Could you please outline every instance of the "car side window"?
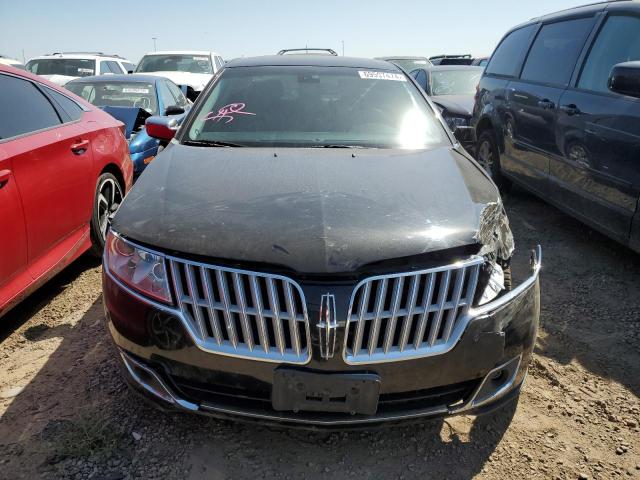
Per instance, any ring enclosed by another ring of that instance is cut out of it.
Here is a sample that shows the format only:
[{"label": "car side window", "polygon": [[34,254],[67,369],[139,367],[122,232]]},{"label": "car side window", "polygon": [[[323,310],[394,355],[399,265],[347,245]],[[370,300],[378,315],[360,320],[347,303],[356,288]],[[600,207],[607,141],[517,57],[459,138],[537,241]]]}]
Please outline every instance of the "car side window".
[{"label": "car side window", "polygon": [[63,110],[68,117],[67,121],[74,121],[80,119],[84,110],[75,102],[64,95],[52,89],[45,87],[43,87],[47,93],[49,95],[53,98],[54,102],[58,104],[59,108]]},{"label": "car side window", "polygon": [[[163,108],[166,110],[168,107],[176,105],[176,101],[170,91],[165,81],[159,81],[159,93],[163,104]],[[160,113],[164,116],[164,111]]]},{"label": "car side window", "polygon": [[126,73],[120,66],[117,62],[113,61],[107,61],[108,68],[110,69],[112,73],[117,74],[121,74]]},{"label": "car side window", "polygon": [[529,39],[536,25],[530,25],[514,31],[507,35],[497,47],[492,55],[489,63],[486,69],[486,73],[499,75],[510,76],[516,75],[517,70],[529,44]]},{"label": "car side window", "polygon": [[521,76],[523,80],[539,82],[564,86],[568,85],[578,57],[584,46],[585,41],[593,26],[594,18],[589,17],[547,24],[543,26],[536,37],[524,65]]},{"label": "car side window", "polygon": [[414,72],[414,77],[416,81],[420,86],[423,90],[427,91],[427,78],[426,74],[423,70],[419,69]]},{"label": "car side window", "polygon": [[109,67],[108,62],[104,61],[100,61],[99,64],[99,74],[101,75],[109,73],[112,73]]},{"label": "car side window", "polygon": [[187,100],[182,92],[179,87],[172,82],[168,81],[166,83],[176,102],[176,105],[180,107],[184,107],[188,105],[188,101]]},{"label": "car side window", "polygon": [[578,87],[584,89],[603,92],[609,92],[608,85],[608,78],[614,65],[627,61],[640,60],[640,21],[640,17],[624,16],[611,16],[606,21],[599,33],[589,53],[578,82]]},{"label": "car side window", "polygon": [[60,118],[50,101],[32,82],[7,75],[0,75],[0,140],[17,136],[56,126],[62,123]]}]

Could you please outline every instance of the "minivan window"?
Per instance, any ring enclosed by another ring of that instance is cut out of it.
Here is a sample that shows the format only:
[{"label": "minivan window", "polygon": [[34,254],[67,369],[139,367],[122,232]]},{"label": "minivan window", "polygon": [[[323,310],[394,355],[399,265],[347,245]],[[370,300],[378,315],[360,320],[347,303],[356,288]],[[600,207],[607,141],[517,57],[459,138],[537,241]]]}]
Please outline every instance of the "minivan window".
[{"label": "minivan window", "polygon": [[204,145],[219,141],[244,146],[337,147],[410,148],[430,148],[451,143],[444,128],[416,86],[401,72],[383,71],[341,67],[282,66],[227,68],[203,101],[200,108],[190,116],[190,124],[185,127],[183,142]]},{"label": "minivan window", "polygon": [[578,57],[583,47],[587,36],[591,30],[594,19],[590,17],[547,24],[542,27],[535,40],[527,57],[521,76],[523,80],[532,81],[564,86],[568,85]]},{"label": "minivan window", "polygon": [[7,75],[0,75],[0,140],[37,131],[59,125],[61,121],[56,111],[50,102],[33,83]]},{"label": "minivan window", "polygon": [[615,64],[640,59],[640,18],[628,16],[613,16],[608,18],[601,30],[589,54],[578,83],[579,88],[603,92],[608,92],[608,79],[612,68]]},{"label": "minivan window", "polygon": [[530,25],[514,31],[507,35],[498,46],[492,55],[489,63],[486,69],[486,73],[499,75],[514,76],[525,52],[529,44],[529,39],[534,29],[535,25]]}]

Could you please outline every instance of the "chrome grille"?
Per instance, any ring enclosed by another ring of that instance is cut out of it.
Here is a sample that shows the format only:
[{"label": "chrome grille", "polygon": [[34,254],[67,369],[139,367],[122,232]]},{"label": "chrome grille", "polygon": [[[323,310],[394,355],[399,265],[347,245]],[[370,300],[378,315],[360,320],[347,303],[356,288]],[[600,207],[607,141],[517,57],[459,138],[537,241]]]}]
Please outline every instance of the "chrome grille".
[{"label": "chrome grille", "polygon": [[294,281],[282,276],[245,271],[187,261],[169,257],[174,289],[179,307],[191,327],[192,332],[203,349],[228,355],[277,362],[306,363],[310,358],[309,324],[303,291]]},{"label": "chrome grille", "polygon": [[359,283],[352,293],[347,320],[345,339],[344,358],[347,363],[372,363],[407,359],[444,353],[452,348],[460,337],[466,325],[465,315],[474,298],[482,258],[473,258],[465,262],[421,271],[372,277]]}]

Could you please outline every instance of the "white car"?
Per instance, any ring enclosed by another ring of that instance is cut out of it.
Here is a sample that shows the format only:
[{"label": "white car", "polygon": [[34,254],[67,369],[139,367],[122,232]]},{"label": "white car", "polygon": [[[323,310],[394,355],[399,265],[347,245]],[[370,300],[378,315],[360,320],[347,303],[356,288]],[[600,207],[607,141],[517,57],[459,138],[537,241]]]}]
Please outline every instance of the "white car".
[{"label": "white car", "polygon": [[126,59],[116,55],[107,55],[97,52],[69,52],[65,53],[55,53],[30,59],[26,65],[26,70],[30,72],[41,76],[59,85],[63,86],[71,80],[81,77],[108,74],[124,74],[132,72],[136,68],[134,64]]},{"label": "white car", "polygon": [[21,61],[0,55],[0,64],[12,66],[12,67],[22,69],[24,70],[25,68]]},{"label": "white car", "polygon": [[214,52],[208,51],[162,51],[160,52],[151,52],[144,55],[139,62],[135,72],[166,77],[178,85],[187,87],[187,97],[193,101],[216,73],[222,68],[225,63],[221,56]]}]

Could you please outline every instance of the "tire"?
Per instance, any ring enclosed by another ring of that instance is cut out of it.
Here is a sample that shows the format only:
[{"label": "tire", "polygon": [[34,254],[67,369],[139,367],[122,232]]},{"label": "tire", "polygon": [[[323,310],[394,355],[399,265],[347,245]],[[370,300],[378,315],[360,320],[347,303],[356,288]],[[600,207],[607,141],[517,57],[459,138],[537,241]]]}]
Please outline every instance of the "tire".
[{"label": "tire", "polygon": [[104,249],[106,232],[109,216],[115,212],[122,201],[124,196],[122,186],[115,176],[110,173],[102,173],[98,179],[95,190],[93,208],[90,226],[90,231],[92,246],[89,252],[94,256],[101,257]]},{"label": "tire", "polygon": [[489,175],[501,191],[508,191],[511,186],[511,182],[502,175],[500,165],[500,155],[493,130],[487,129],[482,132],[478,139],[476,147],[476,159],[479,163]]}]

